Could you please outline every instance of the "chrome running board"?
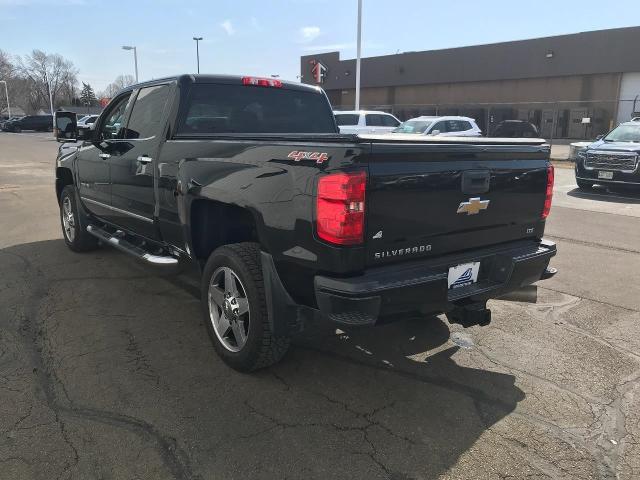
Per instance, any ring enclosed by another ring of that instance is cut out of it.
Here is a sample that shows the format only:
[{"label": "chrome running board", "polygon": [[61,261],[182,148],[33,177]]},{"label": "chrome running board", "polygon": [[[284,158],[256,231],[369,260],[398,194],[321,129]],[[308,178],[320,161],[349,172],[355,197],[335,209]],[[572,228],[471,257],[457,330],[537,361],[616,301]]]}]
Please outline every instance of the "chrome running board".
[{"label": "chrome running board", "polygon": [[112,234],[100,228],[93,225],[88,225],[86,229],[88,233],[96,237],[104,243],[112,246],[124,252],[134,256],[150,264],[165,266],[178,265],[178,259],[171,256],[158,255],[152,254],[120,237]]}]

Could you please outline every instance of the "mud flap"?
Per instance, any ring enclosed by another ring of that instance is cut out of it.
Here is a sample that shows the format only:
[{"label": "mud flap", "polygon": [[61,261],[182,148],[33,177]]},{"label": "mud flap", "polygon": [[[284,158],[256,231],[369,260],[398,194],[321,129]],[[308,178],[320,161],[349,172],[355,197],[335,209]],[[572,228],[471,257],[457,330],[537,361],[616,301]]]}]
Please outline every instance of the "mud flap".
[{"label": "mud flap", "polygon": [[261,250],[261,259],[266,300],[269,318],[269,323],[273,333],[276,336],[287,336],[302,330],[307,314],[313,317],[312,309],[306,308],[295,303],[284,287],[277,272],[271,255]]}]

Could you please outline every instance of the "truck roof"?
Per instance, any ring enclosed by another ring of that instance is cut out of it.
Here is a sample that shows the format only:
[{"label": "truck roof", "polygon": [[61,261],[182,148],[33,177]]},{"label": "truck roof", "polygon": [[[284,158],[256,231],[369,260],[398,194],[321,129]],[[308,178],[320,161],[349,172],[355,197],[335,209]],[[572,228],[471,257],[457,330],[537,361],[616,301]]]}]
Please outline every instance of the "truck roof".
[{"label": "truck roof", "polygon": [[263,77],[248,75],[203,74],[182,74],[174,76],[160,78],[134,84],[126,87],[120,91],[132,90],[137,88],[175,81],[179,83],[203,84],[210,83],[223,83],[236,84],[241,83],[243,78],[249,77],[256,78],[265,78],[271,80],[277,80],[282,83],[283,88],[303,91],[320,92],[321,88],[317,86],[309,85],[293,81],[282,80],[269,77]]}]

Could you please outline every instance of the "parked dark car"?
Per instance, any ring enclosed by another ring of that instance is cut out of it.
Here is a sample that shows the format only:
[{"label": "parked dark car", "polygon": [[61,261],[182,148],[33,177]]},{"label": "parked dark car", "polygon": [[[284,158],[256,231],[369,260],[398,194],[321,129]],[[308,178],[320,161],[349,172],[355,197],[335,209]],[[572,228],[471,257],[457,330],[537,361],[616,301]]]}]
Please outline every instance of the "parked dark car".
[{"label": "parked dark car", "polygon": [[0,122],[0,129],[4,129],[4,125],[8,123],[9,122],[15,121],[20,119],[24,117],[21,116],[13,116],[9,118],[5,118],[1,121]]},{"label": "parked dark car", "polygon": [[591,189],[594,184],[640,188],[640,118],[634,118],[634,120],[620,124],[606,135],[599,138],[593,143],[577,153],[575,164],[575,175],[577,184],[580,189],[587,190]]},{"label": "parked dark car", "polygon": [[424,315],[446,312],[451,322],[467,325],[488,325],[491,316],[486,304],[489,298],[531,298],[532,283],[555,275],[548,262],[556,253],[555,243],[542,239],[551,204],[554,170],[549,161],[549,146],[539,139],[493,139],[413,135],[339,135],[327,96],[317,87],[267,78],[203,75],[186,75],[130,86],[118,94],[106,108],[86,141],[61,147],[56,164],[56,184],[64,241],[72,251],[83,252],[108,244],[149,263],[165,267],[184,262],[196,267],[200,276],[203,314],[214,348],[228,365],[247,372],[278,362],[288,349],[291,335],[312,321],[325,321],[344,326],[370,326],[416,313]]},{"label": "parked dark car", "polygon": [[491,133],[490,137],[511,138],[539,138],[539,133],[537,127],[531,123],[523,120],[505,120],[498,123]]},{"label": "parked dark car", "polygon": [[23,130],[48,131],[53,131],[53,117],[50,115],[29,115],[18,120],[6,122],[3,127],[4,131],[20,133]]}]

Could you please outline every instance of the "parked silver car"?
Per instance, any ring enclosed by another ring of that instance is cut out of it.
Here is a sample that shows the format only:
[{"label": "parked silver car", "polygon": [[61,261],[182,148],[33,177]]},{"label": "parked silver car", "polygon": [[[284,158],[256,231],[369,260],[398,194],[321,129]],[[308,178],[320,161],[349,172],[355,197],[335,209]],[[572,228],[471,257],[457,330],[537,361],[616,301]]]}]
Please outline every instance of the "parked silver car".
[{"label": "parked silver car", "polygon": [[421,116],[406,121],[392,131],[395,133],[404,133],[428,135],[435,136],[439,135],[444,136],[462,136],[477,137],[483,134],[473,118],[458,116]]}]

